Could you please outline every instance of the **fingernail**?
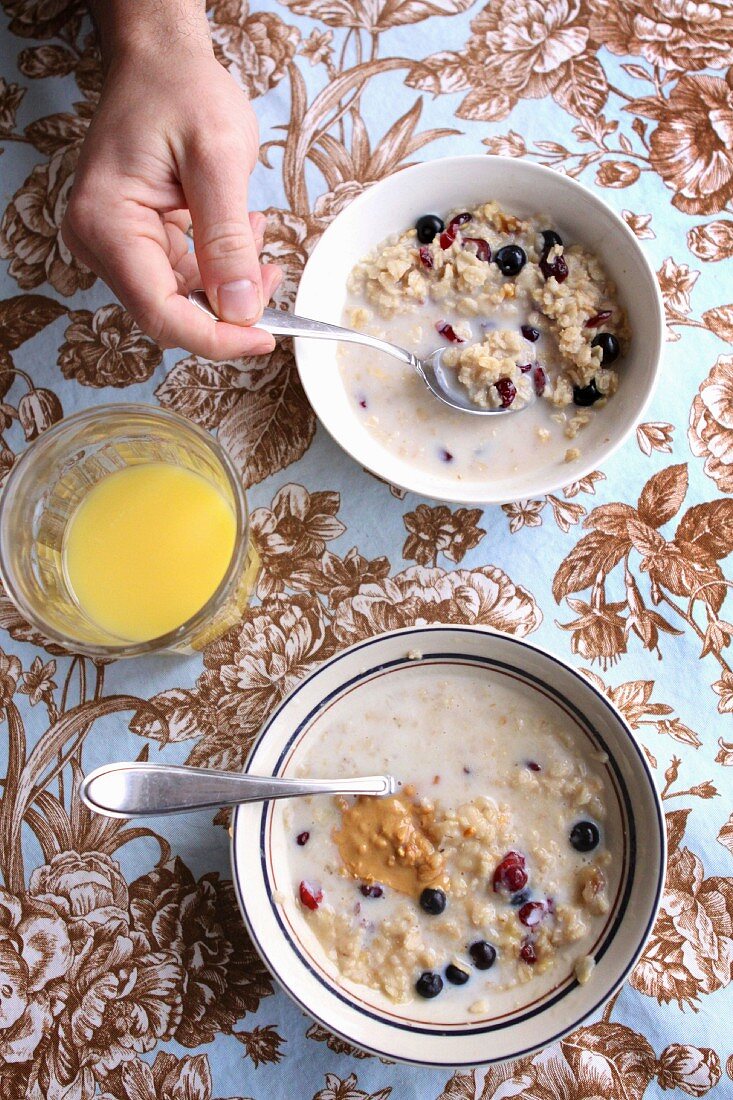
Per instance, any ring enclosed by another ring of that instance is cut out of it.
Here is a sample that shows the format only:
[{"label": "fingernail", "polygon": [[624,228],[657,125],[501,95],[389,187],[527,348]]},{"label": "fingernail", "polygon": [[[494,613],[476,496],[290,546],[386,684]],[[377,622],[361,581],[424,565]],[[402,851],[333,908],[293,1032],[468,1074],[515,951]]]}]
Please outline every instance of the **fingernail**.
[{"label": "fingernail", "polygon": [[231,323],[245,323],[253,321],[259,315],[261,308],[260,292],[256,285],[249,279],[241,279],[218,287],[218,313],[222,319]]}]

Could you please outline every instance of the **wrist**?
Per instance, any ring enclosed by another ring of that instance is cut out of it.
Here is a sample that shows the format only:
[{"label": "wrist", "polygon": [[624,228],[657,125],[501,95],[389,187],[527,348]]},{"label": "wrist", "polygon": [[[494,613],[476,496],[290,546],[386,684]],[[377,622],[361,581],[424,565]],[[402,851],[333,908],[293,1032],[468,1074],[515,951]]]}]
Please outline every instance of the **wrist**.
[{"label": "wrist", "polygon": [[213,50],[204,0],[90,0],[89,4],[98,35],[104,68],[108,70],[114,62],[127,58],[160,62],[172,49],[180,49],[193,58],[212,54]]}]

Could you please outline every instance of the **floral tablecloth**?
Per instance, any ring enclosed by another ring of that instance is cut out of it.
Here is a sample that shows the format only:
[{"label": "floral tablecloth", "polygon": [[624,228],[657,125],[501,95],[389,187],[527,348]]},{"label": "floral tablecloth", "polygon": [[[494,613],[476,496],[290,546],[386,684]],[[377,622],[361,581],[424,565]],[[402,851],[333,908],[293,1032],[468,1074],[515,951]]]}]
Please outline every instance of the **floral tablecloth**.
[{"label": "floral tablecloth", "polygon": [[[665,1089],[733,1096],[733,814],[733,688],[731,567],[733,521],[733,11],[728,0],[478,0],[283,0],[249,10],[245,0],[219,0],[210,11],[218,56],[256,101],[263,143],[252,199],[269,213],[266,253],[286,269],[278,302],[290,306],[304,261],[328,221],[365,186],[417,158],[481,151],[529,158],[581,179],[623,214],[657,268],[669,322],[663,376],[647,421],[606,467],[550,496],[486,510],[451,508],[408,496],[358,469],[316,425],[285,344],[266,361],[216,364],[157,347],[138,331],[104,285],[72,259],[58,235],[78,153],[101,87],[98,56],[80,0],[2,0],[0,63],[0,466],[5,474],[27,442],[62,415],[98,402],[144,400],[177,410],[219,434],[249,487],[255,533],[265,568],[257,600],[239,627],[201,656],[102,665],[54,650],[0,598],[3,793],[0,820],[0,1095],[3,1099],[208,1100],[230,1097],[336,1100],[496,1100],[507,1095],[546,1100],[657,1097]],[[619,706],[646,750],[667,810],[670,844],[667,890],[653,936],[629,982],[599,1017],[544,1053],[503,1068],[451,1074],[388,1064],[355,1050],[305,1017],[273,984],[243,933],[230,879],[226,819],[152,820],[148,828],[91,817],[79,802],[81,774],[110,759],[138,758],[237,768],[263,719],[296,681],[337,648],[385,629],[418,622],[479,622],[532,638],[584,670]]]}]

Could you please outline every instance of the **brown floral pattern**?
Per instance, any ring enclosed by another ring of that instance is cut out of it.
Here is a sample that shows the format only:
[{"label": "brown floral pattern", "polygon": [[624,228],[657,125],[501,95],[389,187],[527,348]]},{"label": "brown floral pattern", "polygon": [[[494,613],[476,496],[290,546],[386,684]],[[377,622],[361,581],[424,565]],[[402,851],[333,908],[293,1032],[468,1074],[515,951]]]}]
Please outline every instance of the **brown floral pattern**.
[{"label": "brown floral pattern", "polygon": [[58,364],[64,377],[97,388],[108,386],[122,387],[148,380],[162,359],[162,351],[154,342],[142,334],[128,313],[119,305],[111,304],[97,309],[93,314],[87,310],[70,311],[70,323],[65,330],[64,341],[59,350]]},{"label": "brown floral pattern", "polygon": [[[352,0],[208,0],[216,56],[257,102],[264,142],[252,194],[267,215],[263,258],[285,270],[274,304],[292,310],[303,265],[332,218],[373,182],[421,157],[461,151],[530,158],[600,189],[655,261],[669,329],[664,384],[623,455],[562,491],[485,510],[416,500],[349,465],[317,431],[287,343],[268,358],[215,364],[182,353],[163,356],[103,291],[67,251],[58,233],[80,148],[101,89],[103,72],[85,6],[76,0],[1,0],[9,30],[0,47],[0,267],[0,481],[27,443],[69,411],[126,385],[216,432],[251,491],[252,531],[264,566],[252,605],[235,628],[191,662],[108,667],[67,653],[25,622],[0,588],[0,705],[3,782],[0,818],[0,1095],[5,1100],[240,1100],[296,1092],[306,1100],[379,1100],[418,1092],[428,1100],[638,1100],[667,1093],[723,1096],[733,1063],[721,1025],[730,1001],[733,930],[731,780],[733,776],[733,594],[733,357],[733,307],[725,276],[733,251],[733,11],[721,0]],[[643,747],[668,811],[669,871],[662,912],[630,984],[600,1018],[541,1053],[498,1068],[421,1076],[375,1059],[302,1017],[273,987],[241,925],[232,883],[224,876],[226,834],[99,819],[78,800],[82,774],[106,758],[130,756],[125,736],[140,740],[140,756],[238,768],[264,719],[295,684],[339,648],[389,628],[436,622],[481,624],[534,639],[574,661],[621,712]]]}]

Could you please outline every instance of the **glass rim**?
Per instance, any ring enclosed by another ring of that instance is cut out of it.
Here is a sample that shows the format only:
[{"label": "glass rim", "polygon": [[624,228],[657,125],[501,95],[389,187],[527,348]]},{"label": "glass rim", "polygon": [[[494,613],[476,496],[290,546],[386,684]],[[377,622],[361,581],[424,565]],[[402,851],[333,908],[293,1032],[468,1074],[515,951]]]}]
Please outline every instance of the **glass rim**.
[{"label": "glass rim", "polygon": [[[198,629],[204,629],[244,566],[249,548],[250,522],[245,490],[229,453],[213,435],[191,420],[173,411],[142,402],[121,402],[98,405],[72,413],[47,429],[28,445],[15,462],[0,493],[0,577],[7,596],[25,619],[47,639],[62,646],[72,656],[79,654],[96,658],[114,659],[170,650],[183,646]],[[71,427],[106,419],[112,419],[117,416],[137,416],[158,422],[162,421],[198,438],[212,453],[223,469],[234,500],[236,526],[234,547],[226,570],[216,589],[201,608],[177,627],[146,641],[115,644],[89,643],[69,637],[48,624],[18,594],[9,577],[4,551],[4,526],[8,490],[33,463],[46,447]]]}]

